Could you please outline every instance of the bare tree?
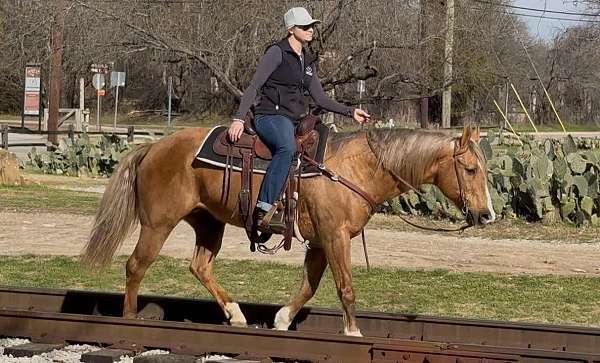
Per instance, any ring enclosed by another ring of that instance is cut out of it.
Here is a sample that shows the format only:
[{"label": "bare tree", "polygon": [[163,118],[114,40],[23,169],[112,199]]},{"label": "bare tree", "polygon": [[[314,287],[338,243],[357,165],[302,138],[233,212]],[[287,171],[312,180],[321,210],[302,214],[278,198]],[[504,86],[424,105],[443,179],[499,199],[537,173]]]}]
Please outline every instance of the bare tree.
[{"label": "bare tree", "polygon": [[[164,108],[167,77],[173,77],[176,94],[182,108],[191,111],[209,111],[227,114],[235,108],[235,102],[249,81],[257,62],[267,47],[285,36],[281,17],[287,9],[298,4],[290,1],[254,0],[243,1],[219,0],[164,2],[141,0],[123,2],[80,0],[67,0],[69,7],[65,33],[63,103],[75,104],[78,96],[75,79],[84,76],[90,81],[88,70],[90,63],[112,63],[117,70],[126,70],[128,74],[126,96],[136,108]],[[320,59],[319,74],[326,90],[334,90],[337,99],[348,104],[368,103],[381,115],[392,115],[404,108],[414,108],[423,95],[429,96],[434,116],[436,112],[436,98],[443,87],[442,67],[443,61],[444,5],[432,0],[309,0],[302,4],[323,21],[311,46]],[[457,22],[454,84],[456,117],[479,109],[506,77],[523,79],[525,66],[522,57],[515,56],[520,45],[512,33],[513,27],[523,27],[512,15],[494,12],[482,5],[474,8],[471,1],[462,0],[457,3]],[[0,0],[3,31],[0,35],[1,67],[0,83],[11,87],[3,87],[1,110],[15,111],[20,108],[20,87],[24,63],[34,61],[47,65],[53,9],[43,0]],[[355,87],[358,80],[366,80],[367,94],[360,100]]]}]

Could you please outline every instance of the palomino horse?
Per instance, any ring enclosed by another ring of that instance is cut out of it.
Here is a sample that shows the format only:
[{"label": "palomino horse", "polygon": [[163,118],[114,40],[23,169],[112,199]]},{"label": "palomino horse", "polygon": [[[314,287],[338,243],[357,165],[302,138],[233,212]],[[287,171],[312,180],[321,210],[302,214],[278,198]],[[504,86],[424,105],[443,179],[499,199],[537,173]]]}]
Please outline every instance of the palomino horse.
[{"label": "palomino horse", "polygon": [[[232,178],[230,198],[225,203],[221,203],[223,170],[195,161],[195,153],[209,130],[194,128],[178,132],[155,143],[142,145],[127,155],[119,164],[106,189],[88,242],[82,256],[83,262],[98,266],[106,265],[129,232],[139,221],[142,225],[139,240],[126,265],[126,288],[123,312],[124,317],[135,318],[137,313],[137,298],[140,284],[148,268],[155,260],[172,229],[183,219],[195,230],[196,242],[190,270],[215,298],[231,325],[245,326],[246,320],[238,305],[218,283],[213,275],[213,262],[220,249],[226,223],[243,227],[238,213],[236,192],[240,187],[239,177]],[[335,135],[330,138],[325,159],[326,166],[355,183],[378,204],[409,190],[402,180],[416,187],[424,183],[434,184],[465,213],[470,224],[487,224],[495,219],[487,186],[485,159],[478,145],[479,130],[465,128],[461,137],[455,138],[439,132],[398,130],[374,130],[348,135]],[[350,246],[351,238],[360,233],[373,212],[365,199],[343,185],[323,176],[303,180],[298,220],[298,226],[303,238],[311,242],[304,261],[304,278],[299,292],[275,316],[274,325],[276,329],[287,330],[297,312],[314,295],[326,266],[330,266],[344,313],[344,330],[346,335],[361,335],[355,316],[355,295],[352,283]],[[263,176],[254,175],[254,191],[258,189]]]}]

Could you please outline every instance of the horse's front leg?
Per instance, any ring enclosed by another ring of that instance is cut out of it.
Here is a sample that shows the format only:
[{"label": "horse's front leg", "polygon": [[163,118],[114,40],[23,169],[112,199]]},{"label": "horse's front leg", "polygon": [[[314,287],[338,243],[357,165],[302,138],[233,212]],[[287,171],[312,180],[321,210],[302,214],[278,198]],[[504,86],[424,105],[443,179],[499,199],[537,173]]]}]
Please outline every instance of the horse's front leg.
[{"label": "horse's front leg", "polygon": [[346,230],[341,229],[324,235],[328,236],[323,240],[323,246],[337,289],[338,294],[344,311],[344,331],[345,335],[354,336],[362,336],[357,324],[355,313],[355,295],[352,283],[351,256],[351,240],[349,234]]},{"label": "horse's front leg", "polygon": [[288,305],[281,308],[277,313],[275,317],[274,324],[275,329],[280,330],[287,330],[293,319],[300,309],[314,296],[322,277],[327,264],[325,254],[323,249],[314,247],[316,248],[309,248],[306,253],[304,263],[304,278],[300,290]]}]

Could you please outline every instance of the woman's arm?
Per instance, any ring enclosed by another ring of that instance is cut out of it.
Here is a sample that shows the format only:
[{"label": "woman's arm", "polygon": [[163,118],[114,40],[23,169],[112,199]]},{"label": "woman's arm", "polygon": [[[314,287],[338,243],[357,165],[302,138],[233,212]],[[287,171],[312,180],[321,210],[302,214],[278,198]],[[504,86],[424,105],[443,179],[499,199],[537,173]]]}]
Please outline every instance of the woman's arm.
[{"label": "woman's arm", "polygon": [[328,111],[336,113],[350,117],[353,117],[354,112],[353,108],[339,103],[335,101],[328,98],[323,89],[320,81],[316,73],[311,79],[309,87],[309,91],[313,99],[318,106]]},{"label": "woman's arm", "polygon": [[360,123],[369,122],[371,116],[366,112],[359,108],[354,108],[343,105],[327,97],[322,87],[321,83],[316,74],[311,79],[309,90],[313,99],[317,105],[326,110],[353,118]]},{"label": "woman's arm", "polygon": [[245,116],[256,98],[258,90],[262,87],[269,77],[277,68],[282,63],[282,54],[281,49],[277,46],[271,46],[264,55],[257,66],[256,71],[249,85],[244,92],[238,110],[234,116],[234,120],[239,120],[243,122]]}]

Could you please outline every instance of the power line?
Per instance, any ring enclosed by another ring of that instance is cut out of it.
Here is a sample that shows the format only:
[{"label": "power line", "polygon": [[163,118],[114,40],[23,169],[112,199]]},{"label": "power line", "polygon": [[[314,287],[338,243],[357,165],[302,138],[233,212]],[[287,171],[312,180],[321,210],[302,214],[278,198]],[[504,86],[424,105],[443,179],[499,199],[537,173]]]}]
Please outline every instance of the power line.
[{"label": "power line", "polygon": [[596,13],[588,13],[570,12],[566,11],[550,10],[535,8],[525,7],[506,4],[498,3],[490,1],[482,0],[473,0],[474,2],[491,5],[495,6],[515,9],[532,11],[545,13],[562,14],[566,15],[587,16],[591,16],[595,17],[600,16],[600,14]]},{"label": "power line", "polygon": [[[566,21],[581,22],[592,23],[600,23],[600,20],[578,19],[559,17],[550,17],[542,15],[537,15],[506,11],[498,10],[491,10],[494,12],[507,14],[512,15],[527,17],[539,19],[557,20]],[[471,9],[485,12],[490,11],[490,9],[485,9],[481,8],[471,7]]]}]

